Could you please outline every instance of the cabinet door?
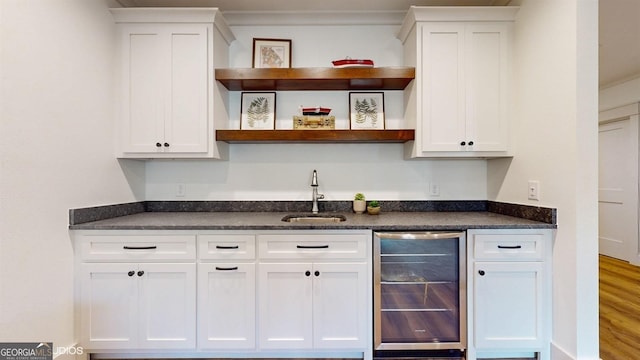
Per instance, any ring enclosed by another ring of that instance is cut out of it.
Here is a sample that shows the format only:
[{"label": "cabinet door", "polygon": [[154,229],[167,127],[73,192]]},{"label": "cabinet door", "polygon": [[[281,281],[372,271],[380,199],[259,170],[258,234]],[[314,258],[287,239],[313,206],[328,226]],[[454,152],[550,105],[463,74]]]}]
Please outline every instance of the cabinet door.
[{"label": "cabinet door", "polygon": [[128,24],[120,26],[121,72],[121,98],[120,105],[122,133],[121,145],[123,152],[149,153],[162,152],[164,140],[165,100],[165,93],[168,87],[167,80],[167,63],[168,59],[167,48],[168,39],[161,26],[150,24]]},{"label": "cabinet door", "polygon": [[145,263],[140,265],[136,276],[139,280],[139,342],[138,347],[142,349],[188,349],[195,348],[196,338],[196,265],[192,264],[177,263],[173,264]]},{"label": "cabinet door", "polygon": [[313,346],[312,333],[312,263],[261,263],[258,268],[259,304],[259,335],[260,349],[309,349]]},{"label": "cabinet door", "polygon": [[110,264],[82,264],[80,270],[80,322],[81,346],[90,349],[128,349],[136,347],[137,342],[137,307],[138,293],[137,264],[124,263]]},{"label": "cabinet door", "polygon": [[465,136],[465,93],[464,24],[456,23],[449,24],[425,24],[420,26],[421,33],[422,59],[420,65],[423,73],[421,90],[422,98],[422,113],[420,137],[421,137],[421,151],[459,151],[464,148],[460,145]]},{"label": "cabinet door", "polygon": [[314,349],[348,349],[366,348],[366,330],[370,315],[367,310],[368,295],[367,297],[366,263],[315,263],[313,270],[313,311]]},{"label": "cabinet door", "polygon": [[210,72],[209,59],[208,55],[211,32],[211,26],[203,24],[171,24],[167,29],[168,61],[168,67],[165,74],[169,85],[165,93],[166,101],[165,105],[166,117],[164,128],[164,141],[163,146],[168,145],[164,150],[173,153],[178,152],[195,153],[199,152],[206,153],[208,149],[209,132],[214,132],[208,126],[209,109],[208,104]]},{"label": "cabinet door", "polygon": [[544,291],[543,286],[543,262],[474,262],[474,281],[473,298],[475,306],[474,313],[475,346],[478,350],[505,349],[540,348],[542,344]]},{"label": "cabinet door", "polygon": [[466,108],[465,112],[466,124],[464,141],[468,144],[471,140],[474,146],[467,146],[467,150],[480,151],[508,151],[507,83],[508,43],[507,24],[479,24],[467,24],[465,28],[465,46]]},{"label": "cabinet door", "polygon": [[255,264],[237,263],[200,263],[198,268],[198,346],[202,349],[255,349]]},{"label": "cabinet door", "polygon": [[212,70],[209,65],[211,26],[204,24],[127,24],[121,26],[121,83],[122,150],[126,153],[204,153],[208,152],[209,126],[209,90],[208,83]]}]

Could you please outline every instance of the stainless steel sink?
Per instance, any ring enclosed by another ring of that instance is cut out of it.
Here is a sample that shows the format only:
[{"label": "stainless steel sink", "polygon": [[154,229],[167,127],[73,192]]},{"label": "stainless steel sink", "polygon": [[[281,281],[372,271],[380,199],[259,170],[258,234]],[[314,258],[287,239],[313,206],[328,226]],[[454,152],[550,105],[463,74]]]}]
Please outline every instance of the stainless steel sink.
[{"label": "stainless steel sink", "polygon": [[280,219],[284,222],[311,223],[335,223],[345,221],[346,219],[345,215],[329,214],[295,214],[293,215],[287,215]]}]

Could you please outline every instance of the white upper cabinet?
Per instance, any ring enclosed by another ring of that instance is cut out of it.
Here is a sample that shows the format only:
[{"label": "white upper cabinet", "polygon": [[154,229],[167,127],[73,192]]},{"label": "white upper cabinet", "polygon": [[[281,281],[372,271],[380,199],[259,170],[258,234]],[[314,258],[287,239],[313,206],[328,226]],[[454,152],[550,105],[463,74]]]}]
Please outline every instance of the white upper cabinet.
[{"label": "white upper cabinet", "polygon": [[221,158],[224,152],[215,141],[214,119],[226,123],[226,90],[215,85],[213,78],[214,68],[228,66],[228,45],[234,38],[217,9],[137,9],[112,9],[118,30],[119,68],[118,105],[118,156],[126,158]]},{"label": "white upper cabinet", "polygon": [[511,26],[518,7],[458,8],[436,7],[411,7],[398,36],[404,44],[405,65],[416,66],[415,82],[405,89],[405,115],[407,123],[415,126],[415,141],[407,143],[407,153],[409,157],[490,157],[509,156],[509,86]]}]

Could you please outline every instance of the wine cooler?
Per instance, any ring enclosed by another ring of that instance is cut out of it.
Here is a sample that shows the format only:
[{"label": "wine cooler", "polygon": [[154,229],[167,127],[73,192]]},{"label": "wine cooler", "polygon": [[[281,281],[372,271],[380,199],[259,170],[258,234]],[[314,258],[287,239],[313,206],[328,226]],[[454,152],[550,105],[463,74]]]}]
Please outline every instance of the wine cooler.
[{"label": "wine cooler", "polygon": [[466,301],[465,232],[375,232],[374,240],[374,357],[385,357],[385,352],[437,350],[454,349],[462,351],[466,350]]}]

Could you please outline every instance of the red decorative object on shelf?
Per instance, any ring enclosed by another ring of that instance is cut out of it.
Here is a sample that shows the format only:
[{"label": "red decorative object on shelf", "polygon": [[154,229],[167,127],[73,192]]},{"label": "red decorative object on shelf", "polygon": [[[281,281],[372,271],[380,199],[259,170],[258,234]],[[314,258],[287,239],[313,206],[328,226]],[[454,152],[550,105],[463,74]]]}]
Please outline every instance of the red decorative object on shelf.
[{"label": "red decorative object on shelf", "polygon": [[358,67],[372,67],[374,66],[374,62],[372,60],[368,59],[353,59],[348,58],[344,59],[332,61],[333,65],[335,68]]},{"label": "red decorative object on shelf", "polygon": [[327,115],[331,112],[331,108],[317,107],[302,107],[302,114],[305,115]]}]

